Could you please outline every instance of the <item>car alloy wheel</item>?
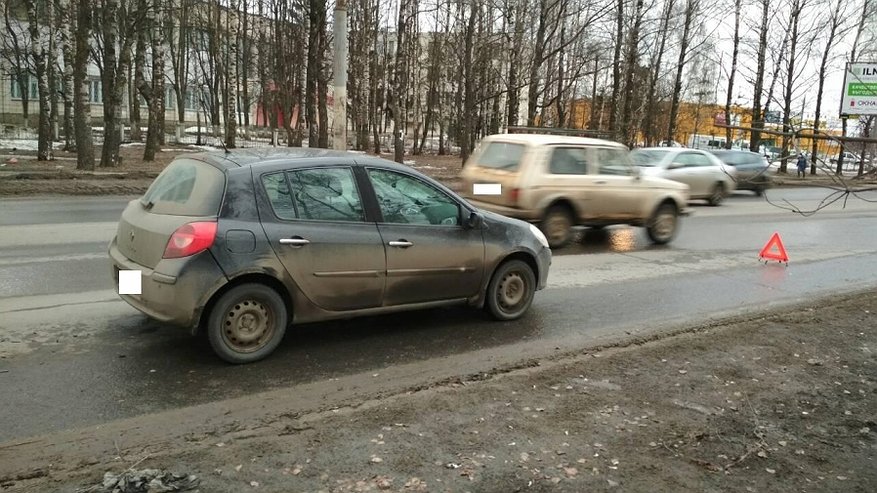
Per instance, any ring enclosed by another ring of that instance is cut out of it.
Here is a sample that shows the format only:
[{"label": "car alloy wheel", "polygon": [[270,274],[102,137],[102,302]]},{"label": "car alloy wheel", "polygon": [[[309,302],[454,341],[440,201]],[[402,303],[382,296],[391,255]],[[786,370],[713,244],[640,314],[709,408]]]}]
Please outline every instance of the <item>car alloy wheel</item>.
[{"label": "car alloy wheel", "polygon": [[532,302],[536,286],[536,280],[532,268],[526,263],[520,260],[511,260],[502,264],[496,271],[488,286],[486,304],[487,308],[493,317],[499,320],[512,320],[520,317],[527,311]]}]

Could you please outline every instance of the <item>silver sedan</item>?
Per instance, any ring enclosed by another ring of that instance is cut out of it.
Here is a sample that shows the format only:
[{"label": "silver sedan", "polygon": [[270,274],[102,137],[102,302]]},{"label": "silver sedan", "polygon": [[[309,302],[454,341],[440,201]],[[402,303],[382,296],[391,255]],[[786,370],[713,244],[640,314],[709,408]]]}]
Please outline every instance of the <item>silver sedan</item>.
[{"label": "silver sedan", "polygon": [[658,147],[654,148],[642,148],[631,151],[630,156],[632,163],[642,170],[643,175],[660,177],[684,183],[690,186],[690,198],[695,199],[705,199],[712,206],[718,205],[736,189],[736,170],[731,166],[726,165],[713,155],[707,152],[695,149]]}]

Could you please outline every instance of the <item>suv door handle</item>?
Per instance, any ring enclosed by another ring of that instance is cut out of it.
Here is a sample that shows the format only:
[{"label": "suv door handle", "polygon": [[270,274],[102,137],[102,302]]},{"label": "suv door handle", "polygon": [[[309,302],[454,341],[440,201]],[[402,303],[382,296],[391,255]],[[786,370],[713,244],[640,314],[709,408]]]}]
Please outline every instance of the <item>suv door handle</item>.
[{"label": "suv door handle", "polygon": [[387,244],[390,246],[402,248],[407,248],[413,246],[413,243],[403,239],[402,239],[395,241],[391,241]]},{"label": "suv door handle", "polygon": [[289,245],[296,247],[300,247],[306,245],[310,243],[310,241],[301,237],[296,236],[292,238],[282,238],[279,240],[280,244]]},{"label": "suv door handle", "polygon": [[595,184],[600,185],[608,184],[607,183],[607,181],[601,180],[599,181],[595,181]]}]

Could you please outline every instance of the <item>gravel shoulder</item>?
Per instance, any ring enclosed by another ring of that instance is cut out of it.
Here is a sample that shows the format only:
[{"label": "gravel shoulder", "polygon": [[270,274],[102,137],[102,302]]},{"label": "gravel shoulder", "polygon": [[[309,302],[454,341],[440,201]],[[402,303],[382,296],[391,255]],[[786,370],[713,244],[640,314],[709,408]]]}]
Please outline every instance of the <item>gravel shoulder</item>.
[{"label": "gravel shoulder", "polygon": [[[615,347],[583,349],[560,358],[525,362],[513,368],[415,387],[387,395],[362,395],[327,409],[319,399],[305,404],[310,410],[301,411],[295,387],[266,400],[258,396],[171,413],[163,413],[77,430],[0,444],[0,491],[69,491],[100,483],[104,472],[146,467],[199,476],[202,492],[287,491],[816,491],[870,492],[877,490],[877,358],[877,293],[869,292],[821,300],[687,330],[655,341],[633,341]],[[317,384],[328,397],[338,382]],[[357,381],[365,393],[370,374]]]}]

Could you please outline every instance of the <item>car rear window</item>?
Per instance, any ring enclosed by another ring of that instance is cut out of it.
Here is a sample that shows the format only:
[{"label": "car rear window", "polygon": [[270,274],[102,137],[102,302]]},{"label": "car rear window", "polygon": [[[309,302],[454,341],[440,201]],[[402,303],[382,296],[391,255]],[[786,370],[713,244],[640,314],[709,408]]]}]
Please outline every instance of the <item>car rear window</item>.
[{"label": "car rear window", "polygon": [[480,154],[477,158],[476,164],[481,167],[506,170],[515,172],[518,168],[525,150],[524,144],[501,142],[490,142],[485,144]]},{"label": "car rear window", "polygon": [[193,159],[178,159],[169,164],[155,180],[140,200],[143,205],[148,208],[151,213],[158,214],[189,216],[212,216],[218,213],[225,182],[224,173],[211,165]]}]

